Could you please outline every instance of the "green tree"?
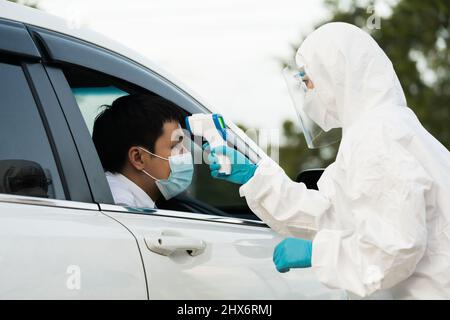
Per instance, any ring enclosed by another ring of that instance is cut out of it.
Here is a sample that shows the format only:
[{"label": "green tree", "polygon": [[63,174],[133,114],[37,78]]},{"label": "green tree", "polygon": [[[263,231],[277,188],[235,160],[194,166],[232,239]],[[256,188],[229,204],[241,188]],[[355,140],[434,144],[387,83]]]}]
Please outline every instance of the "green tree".
[{"label": "green tree", "polygon": [[[367,29],[367,21],[375,13],[368,8],[373,7],[375,1],[359,1],[353,0],[343,9],[342,1],[332,0],[326,0],[325,3],[332,13],[332,19],[323,22],[339,21],[351,23],[367,30],[384,50],[391,60],[403,87],[409,107],[413,109],[426,129],[448,148],[450,148],[450,0],[401,0],[392,6],[390,15],[386,17],[381,17],[380,28]],[[283,126],[283,131],[288,143],[280,149],[280,163],[290,176],[294,177],[298,171],[316,166],[325,166],[333,161],[338,145],[332,146],[324,150],[307,150],[303,136],[291,121],[286,121]]]}]

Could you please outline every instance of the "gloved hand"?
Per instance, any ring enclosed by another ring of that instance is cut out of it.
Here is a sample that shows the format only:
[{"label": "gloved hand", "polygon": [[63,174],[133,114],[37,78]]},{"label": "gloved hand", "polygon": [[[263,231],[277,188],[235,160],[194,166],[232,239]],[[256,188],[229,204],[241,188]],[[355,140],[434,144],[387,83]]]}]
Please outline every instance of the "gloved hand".
[{"label": "gloved hand", "polygon": [[[254,174],[256,170],[257,166],[249,161],[243,154],[236,150],[227,146],[221,146],[214,148],[211,151],[208,143],[203,144],[203,149],[209,151],[208,160],[210,163],[211,176],[215,178],[225,180],[237,184],[245,184]],[[217,157],[216,154],[224,154],[230,159],[231,163],[231,172],[229,175],[218,172],[221,166]]]},{"label": "gloved hand", "polygon": [[274,251],[273,256],[273,261],[278,271],[283,273],[288,271],[292,268],[304,268],[311,267],[312,245],[312,241],[302,239],[298,238],[286,238],[277,245]]}]

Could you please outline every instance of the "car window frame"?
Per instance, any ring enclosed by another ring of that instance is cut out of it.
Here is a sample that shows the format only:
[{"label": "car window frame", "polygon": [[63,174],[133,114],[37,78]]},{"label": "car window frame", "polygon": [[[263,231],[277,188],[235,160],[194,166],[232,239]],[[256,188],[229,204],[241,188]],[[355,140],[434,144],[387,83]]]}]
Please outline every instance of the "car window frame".
[{"label": "car window frame", "polygon": [[[18,22],[0,19],[0,34],[2,38],[0,42],[0,62],[17,65],[21,68],[34,101],[34,106],[40,118],[35,120],[40,122],[44,129],[62,186],[65,199],[42,198],[29,196],[23,196],[1,193],[0,202],[47,204],[53,206],[86,208],[93,209],[90,205],[82,205],[83,202],[92,203],[92,196],[88,188],[87,180],[83,179],[84,173],[73,140],[70,135],[58,101],[45,71],[41,64],[41,56],[39,51],[24,25]],[[4,39],[14,40],[12,44]],[[78,204],[67,205],[71,201]]]},{"label": "car window frame", "polygon": [[206,108],[200,105],[183,91],[164,78],[149,69],[144,67],[131,60],[116,53],[79,39],[50,30],[28,25],[27,27],[36,44],[39,48],[42,56],[43,64],[49,77],[62,108],[81,158],[91,190],[93,199],[95,203],[113,204],[113,198],[94,145],[90,136],[89,131],[73,94],[61,68],[64,65],[73,65],[95,71],[131,84],[158,94],[174,103],[190,113],[209,112]]},{"label": "car window frame", "polygon": [[29,83],[38,108],[51,145],[54,156],[66,194],[66,200],[90,203],[94,203],[91,191],[75,144],[58,100],[44,67],[39,63],[24,63],[23,66],[26,75],[29,79]]},{"label": "car window frame", "polygon": [[[63,65],[72,65],[101,73],[157,94],[176,104],[180,108],[189,113],[211,113],[208,109],[182,89],[152,70],[116,53],[75,38],[55,32],[35,27],[29,27],[31,33],[37,44],[44,53],[44,65],[51,81],[54,85],[55,91],[65,112],[70,114],[67,118],[70,127],[77,128],[74,138],[76,144],[84,146],[80,152],[81,159],[84,164],[87,157],[92,160],[85,168],[89,183],[93,192],[93,198],[103,211],[122,212],[136,214],[156,214],[169,217],[186,218],[186,212],[191,220],[195,216],[197,220],[220,222],[249,225],[261,227],[268,227],[263,222],[232,217],[209,216],[202,213],[173,211],[174,215],[165,213],[158,214],[158,210],[143,210],[120,206],[114,204],[109,187],[87,126],[84,120],[79,107],[62,70]],[[233,133],[234,138],[240,139],[239,134]],[[240,141],[240,145],[249,146],[244,141]]]}]

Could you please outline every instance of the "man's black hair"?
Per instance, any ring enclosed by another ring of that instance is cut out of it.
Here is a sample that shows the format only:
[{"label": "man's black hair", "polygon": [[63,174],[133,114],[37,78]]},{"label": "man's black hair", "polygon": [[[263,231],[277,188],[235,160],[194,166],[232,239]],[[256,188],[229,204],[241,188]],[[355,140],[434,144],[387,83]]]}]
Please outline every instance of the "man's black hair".
[{"label": "man's black hair", "polygon": [[176,105],[165,99],[156,95],[144,94],[132,94],[118,98],[110,105],[104,105],[104,110],[96,117],[93,130],[93,140],[102,164],[104,170],[116,173],[121,171],[125,165],[129,148],[133,146],[143,146],[153,153],[156,140],[163,134],[163,127],[166,122],[177,121],[184,127],[183,112]]}]

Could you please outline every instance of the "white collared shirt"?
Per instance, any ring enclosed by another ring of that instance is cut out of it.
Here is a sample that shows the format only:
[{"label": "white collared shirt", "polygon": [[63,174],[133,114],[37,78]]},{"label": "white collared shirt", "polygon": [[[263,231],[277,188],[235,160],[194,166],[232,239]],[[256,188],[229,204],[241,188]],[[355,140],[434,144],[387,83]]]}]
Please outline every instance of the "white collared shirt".
[{"label": "white collared shirt", "polygon": [[140,208],[155,208],[155,204],[148,194],[136,184],[132,181],[123,175],[118,173],[105,172],[106,177],[112,193],[115,204],[125,206]]}]

